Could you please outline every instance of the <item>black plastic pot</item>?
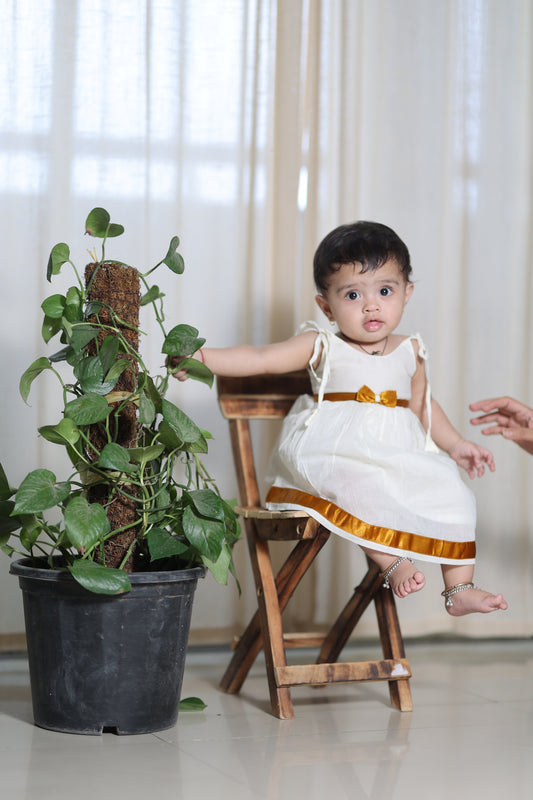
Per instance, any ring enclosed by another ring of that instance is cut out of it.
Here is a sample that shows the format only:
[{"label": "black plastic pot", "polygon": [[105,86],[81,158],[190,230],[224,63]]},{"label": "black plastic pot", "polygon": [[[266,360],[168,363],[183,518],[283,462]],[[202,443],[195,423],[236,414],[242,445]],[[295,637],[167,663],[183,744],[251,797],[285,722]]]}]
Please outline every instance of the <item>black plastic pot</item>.
[{"label": "black plastic pot", "polygon": [[61,732],[98,735],[107,730],[122,734],[148,733],[172,727],[177,720],[194,593],[199,578],[205,575],[203,567],[180,571],[135,573],[131,575],[132,590],[126,594],[115,596],[96,595],[85,590],[66,572],[34,567],[29,559],[12,562],[10,572],[18,576],[23,595],[34,721],[38,726]]}]

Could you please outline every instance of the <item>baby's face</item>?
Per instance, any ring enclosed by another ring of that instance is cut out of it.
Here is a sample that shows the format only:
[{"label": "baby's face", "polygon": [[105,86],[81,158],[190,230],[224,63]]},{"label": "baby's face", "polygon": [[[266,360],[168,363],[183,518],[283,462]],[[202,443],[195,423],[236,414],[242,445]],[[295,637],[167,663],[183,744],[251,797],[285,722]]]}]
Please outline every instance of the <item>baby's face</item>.
[{"label": "baby's face", "polygon": [[400,322],[404,308],[410,297],[413,289],[413,284],[406,281],[395,259],[389,259],[379,268],[362,272],[362,265],[357,262],[343,265],[332,276],[326,293],[316,298],[318,304],[330,321],[335,321],[341,331],[347,338],[363,345],[379,343],[394,331]]}]

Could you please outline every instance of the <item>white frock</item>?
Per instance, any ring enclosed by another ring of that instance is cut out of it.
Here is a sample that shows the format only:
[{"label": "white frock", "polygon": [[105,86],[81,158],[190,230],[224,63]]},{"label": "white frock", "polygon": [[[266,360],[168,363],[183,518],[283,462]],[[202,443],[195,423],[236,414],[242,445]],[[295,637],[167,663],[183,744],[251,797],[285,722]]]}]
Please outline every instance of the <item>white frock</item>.
[{"label": "white frock", "polygon": [[[277,445],[271,457],[267,478],[271,486],[266,498],[269,509],[303,509],[331,531],[356,543],[394,555],[411,557],[444,564],[473,564],[475,560],[475,503],[473,495],[462,479],[456,464],[448,455],[438,450],[414,413],[408,407],[384,405],[378,402],[394,389],[398,398],[408,400],[411,395],[411,379],[417,369],[413,340],[418,342],[420,355],[427,359],[427,352],[418,334],[407,338],[392,352],[380,357],[361,352],[331,332],[321,330],[313,323],[306,323],[304,328],[318,333],[310,365],[314,363],[321,348],[322,354],[318,368],[308,367],[315,399],[310,395],[300,396],[285,419]],[[324,394],[334,392],[358,392],[365,385],[376,394],[376,402],[324,399]]]}]

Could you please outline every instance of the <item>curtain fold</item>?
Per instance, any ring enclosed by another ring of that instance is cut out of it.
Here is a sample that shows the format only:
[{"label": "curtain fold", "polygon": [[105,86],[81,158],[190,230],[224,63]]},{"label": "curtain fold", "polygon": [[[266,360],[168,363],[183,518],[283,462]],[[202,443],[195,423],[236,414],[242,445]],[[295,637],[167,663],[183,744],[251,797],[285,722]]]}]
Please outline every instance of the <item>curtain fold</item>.
[{"label": "curtain fold", "polygon": [[[290,336],[306,318],[322,319],[313,299],[312,257],[319,240],[336,225],[359,218],[379,219],[395,228],[411,250],[416,288],[404,317],[404,333],[419,330],[429,347],[433,391],[460,432],[482,442],[478,429],[469,429],[468,402],[507,392],[533,405],[533,283],[531,279],[533,0],[290,0],[0,0],[0,234],[2,245],[0,458],[15,485],[28,470],[45,464],[60,474],[67,468],[51,445],[35,437],[36,426],[53,422],[59,412],[54,385],[45,380],[33,386],[28,409],[18,397],[19,374],[42,352],[38,304],[62,285],[63,277],[51,289],[44,279],[49,249],[58,241],[72,242],[76,264],[86,263],[83,223],[91,207],[102,204],[127,231],[113,252],[136,266],[151,266],[161,258],[172,234],[180,234],[186,265],[184,276],[157,276],[166,297],[168,328],[180,321],[197,326],[212,346],[273,341]],[[458,632],[474,635],[533,635],[532,459],[507,442],[491,439],[498,471],[472,484],[479,507],[477,583],[504,593],[511,606],[507,613],[456,621],[444,614],[439,570],[430,570],[423,601],[412,597],[399,605],[406,634]],[[322,553],[290,615],[296,627],[331,621],[353,589],[364,563],[359,552],[336,540]],[[243,542],[236,555],[244,596],[206,581],[197,595],[193,625],[219,638],[244,623],[256,602]],[[173,387],[173,398],[215,435],[208,463],[226,496],[235,496],[226,426],[207,387],[189,382]],[[22,620],[6,557],[0,561],[0,633],[22,630]],[[159,335],[146,319],[145,356],[155,371],[162,364]],[[259,466],[263,472],[274,435],[258,430]],[[363,632],[376,633],[374,620],[364,620]]]}]

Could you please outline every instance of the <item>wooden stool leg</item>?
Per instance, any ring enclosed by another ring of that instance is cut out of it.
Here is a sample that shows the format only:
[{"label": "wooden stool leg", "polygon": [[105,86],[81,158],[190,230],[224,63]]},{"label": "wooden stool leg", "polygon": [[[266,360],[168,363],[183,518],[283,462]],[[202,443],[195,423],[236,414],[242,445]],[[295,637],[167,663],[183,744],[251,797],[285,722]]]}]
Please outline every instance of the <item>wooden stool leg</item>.
[{"label": "wooden stool leg", "polygon": [[[394,596],[390,589],[380,588],[375,597],[375,604],[383,653],[385,658],[394,659],[405,658],[405,650],[396,607]],[[402,711],[412,711],[413,707],[409,679],[389,680],[389,688],[391,703],[394,707]]]},{"label": "wooden stool leg", "polygon": [[[279,571],[275,581],[278,611],[271,612],[276,616],[282,613],[298,584],[330,536],[329,532],[321,528],[313,539],[300,540],[295,546]],[[228,693],[238,693],[254,661],[263,646],[263,636],[261,630],[260,612],[256,611],[237,645],[233,656],[220,683],[221,688]],[[246,528],[252,561],[257,563],[254,569],[254,578],[256,575],[255,569],[259,567],[257,560],[257,547],[261,542],[252,525]],[[272,579],[272,569],[267,549],[268,561],[262,565],[266,570],[268,582]],[[265,588],[258,588],[258,594],[263,598]],[[259,583],[255,582],[258,587],[264,587],[262,575]]]},{"label": "wooden stool leg", "polygon": [[276,678],[276,668],[286,666],[286,656],[283,641],[283,631],[277,591],[271,565],[268,545],[266,541],[256,540],[250,550],[252,565],[257,588],[259,617],[271,704],[272,714],[281,719],[289,719],[295,717],[290,692],[287,687],[278,688]]}]

